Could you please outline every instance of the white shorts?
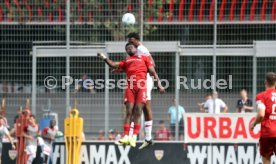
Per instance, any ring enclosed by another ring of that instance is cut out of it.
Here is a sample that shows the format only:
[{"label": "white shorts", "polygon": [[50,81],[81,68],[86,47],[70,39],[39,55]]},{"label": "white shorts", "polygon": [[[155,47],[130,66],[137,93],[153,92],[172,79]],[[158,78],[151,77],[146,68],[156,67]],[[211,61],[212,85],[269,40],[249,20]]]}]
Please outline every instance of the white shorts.
[{"label": "white shorts", "polygon": [[48,155],[46,156],[50,156],[52,149],[52,148],[51,144],[49,144],[45,142],[45,143],[43,147],[43,154]]},{"label": "white shorts", "polygon": [[147,73],[147,100],[151,100],[151,92],[154,86],[153,80],[149,73]]},{"label": "white shorts", "polygon": [[37,145],[27,145],[25,150],[28,155],[36,156],[37,149]]}]

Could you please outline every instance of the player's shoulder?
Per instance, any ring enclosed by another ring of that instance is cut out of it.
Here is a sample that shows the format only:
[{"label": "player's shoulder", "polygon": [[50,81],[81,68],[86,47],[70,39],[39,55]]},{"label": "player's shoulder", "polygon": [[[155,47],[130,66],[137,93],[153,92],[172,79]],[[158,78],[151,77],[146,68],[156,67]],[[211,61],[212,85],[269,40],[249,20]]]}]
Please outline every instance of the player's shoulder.
[{"label": "player's shoulder", "polygon": [[136,48],[139,50],[141,50],[148,51],[147,47],[146,47],[142,44],[141,44]]},{"label": "player's shoulder", "polygon": [[256,100],[262,99],[267,93],[265,92],[267,91],[265,91],[258,93],[256,96]]},{"label": "player's shoulder", "polygon": [[206,104],[213,103],[213,99],[209,99],[204,103]]},{"label": "player's shoulder", "polygon": [[138,51],[139,54],[148,55],[146,56],[150,55],[149,51],[144,45],[140,44],[137,48],[138,50]]},{"label": "player's shoulder", "polygon": [[268,92],[264,91],[259,93],[256,95],[256,100],[257,104],[262,103],[263,103],[265,98],[267,94],[267,93]]}]

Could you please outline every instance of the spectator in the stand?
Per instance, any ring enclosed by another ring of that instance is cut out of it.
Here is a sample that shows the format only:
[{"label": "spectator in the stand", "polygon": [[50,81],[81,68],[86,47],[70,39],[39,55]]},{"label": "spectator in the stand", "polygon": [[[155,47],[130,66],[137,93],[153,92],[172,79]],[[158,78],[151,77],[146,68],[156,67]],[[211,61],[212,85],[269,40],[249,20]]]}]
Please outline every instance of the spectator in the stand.
[{"label": "spectator in the stand", "polygon": [[164,121],[162,120],[159,121],[159,126],[155,133],[155,140],[164,141],[170,140],[171,133],[170,132],[165,126]]},{"label": "spectator in the stand", "polygon": [[108,136],[108,140],[110,140],[114,141],[116,139],[115,132],[112,128],[111,130],[110,128]]},{"label": "spectator in the stand", "polygon": [[169,107],[168,112],[168,119],[170,123],[170,130],[172,135],[172,139],[174,140],[176,127],[176,123],[178,123],[179,127],[179,135],[180,137],[183,131],[183,114],[185,113],[185,109],[180,105],[178,105],[178,118],[176,115],[177,111],[176,110],[176,100],[174,97],[172,101],[172,105],[173,106]]},{"label": "spectator in the stand", "polygon": [[240,98],[237,102],[237,108],[236,112],[241,113],[252,112],[253,110],[253,104],[252,100],[248,99],[247,92],[245,89],[242,89],[240,92],[241,100]]},{"label": "spectator in the stand", "polygon": [[105,140],[105,135],[103,130],[99,130],[98,135],[99,135],[97,139],[98,140]]},{"label": "spectator in the stand", "polygon": [[212,95],[209,93],[205,95],[205,101],[201,103],[199,103],[197,104],[199,108],[200,111],[203,112],[207,112],[209,111],[205,110],[204,105],[208,100],[212,98]]},{"label": "spectator in the stand", "polygon": [[226,113],[228,111],[228,107],[227,106],[224,102],[224,101],[218,98],[218,93],[215,91],[213,91],[212,94],[212,98],[206,101],[205,105],[204,103],[204,107],[208,112],[206,113],[216,114],[221,113],[221,109],[223,109],[223,113]]},{"label": "spectator in the stand", "polygon": [[[77,90],[83,92],[84,92],[96,93],[94,86],[91,86],[91,84],[94,84],[88,81],[93,80],[86,74],[84,74],[79,82]],[[87,82],[84,82],[85,81]]]}]

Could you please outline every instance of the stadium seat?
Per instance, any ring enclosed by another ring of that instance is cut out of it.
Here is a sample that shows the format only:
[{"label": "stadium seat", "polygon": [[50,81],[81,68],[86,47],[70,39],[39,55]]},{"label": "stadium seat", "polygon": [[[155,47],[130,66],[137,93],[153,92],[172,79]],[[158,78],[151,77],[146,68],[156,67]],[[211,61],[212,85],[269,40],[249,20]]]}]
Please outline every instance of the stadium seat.
[{"label": "stadium seat", "polygon": [[274,0],[273,6],[272,9],[271,19],[273,22],[276,18],[276,14],[275,16],[276,12],[276,0]]},{"label": "stadium seat", "polygon": [[235,15],[234,14],[235,9],[236,5],[236,0],[232,0],[230,11],[230,16],[229,20],[232,21],[233,21]]},{"label": "stadium seat", "polygon": [[210,7],[209,14],[209,21],[213,21],[214,7],[214,0],[212,0]]},{"label": "stadium seat", "polygon": [[3,20],[3,13],[1,5],[0,8],[0,24]]},{"label": "stadium seat", "polygon": [[195,0],[191,0],[191,3],[189,8],[189,12],[188,21],[193,21],[193,15],[195,3]]},{"label": "stadium seat", "polygon": [[205,0],[201,0],[200,8],[199,13],[199,19],[198,17],[199,21],[203,21],[204,17],[203,16],[205,5]]},{"label": "stadium seat", "polygon": [[226,4],[226,0],[222,0],[219,10],[219,21],[223,21],[224,17],[224,11]]},{"label": "stadium seat", "polygon": [[[163,0],[157,3],[152,0],[147,0],[145,4],[146,5],[144,15],[147,22],[153,22],[155,21],[160,23],[168,21],[170,22],[175,21],[180,22],[187,21],[192,22],[213,21],[214,15],[214,0],[210,1],[202,0],[188,0],[190,1],[180,0],[176,1],[172,0]],[[64,22],[66,0],[42,0],[37,4],[32,4],[36,1],[26,0],[4,0],[0,5],[1,22],[23,21],[54,22]],[[246,0],[218,0],[218,19],[220,22],[227,21],[270,21],[274,21],[276,18],[276,0],[271,1],[265,0],[254,0],[250,1]],[[73,0],[75,1],[70,5],[73,10],[74,21],[81,23],[93,21],[93,16],[96,15],[100,17],[112,14],[118,14],[115,3],[109,0],[105,3],[101,3],[95,4],[88,1],[86,6],[82,0]],[[138,12],[140,8],[138,3],[126,3],[126,10],[129,12]]]},{"label": "stadium seat", "polygon": [[253,0],[253,1],[250,12],[250,21],[253,21],[255,16],[256,4],[257,6],[257,0]]}]

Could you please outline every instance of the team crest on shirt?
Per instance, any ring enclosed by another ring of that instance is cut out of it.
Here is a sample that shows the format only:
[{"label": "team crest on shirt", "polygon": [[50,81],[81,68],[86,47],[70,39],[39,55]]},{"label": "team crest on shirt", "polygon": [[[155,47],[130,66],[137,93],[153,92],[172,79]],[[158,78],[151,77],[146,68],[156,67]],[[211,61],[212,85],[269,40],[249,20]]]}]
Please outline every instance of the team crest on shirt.
[{"label": "team crest on shirt", "polygon": [[15,160],[15,159],[17,156],[17,150],[9,150],[8,153],[11,160]]},{"label": "team crest on shirt", "polygon": [[164,150],[155,150],[154,153],[157,160],[159,161],[163,158],[164,154]]},{"label": "team crest on shirt", "polygon": [[137,55],[138,58],[142,58],[142,56],[141,55]]}]

